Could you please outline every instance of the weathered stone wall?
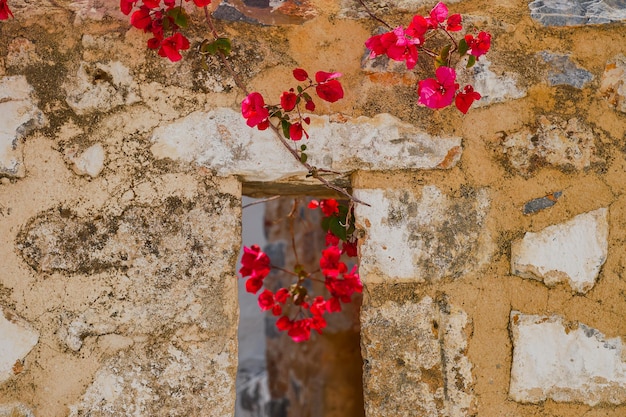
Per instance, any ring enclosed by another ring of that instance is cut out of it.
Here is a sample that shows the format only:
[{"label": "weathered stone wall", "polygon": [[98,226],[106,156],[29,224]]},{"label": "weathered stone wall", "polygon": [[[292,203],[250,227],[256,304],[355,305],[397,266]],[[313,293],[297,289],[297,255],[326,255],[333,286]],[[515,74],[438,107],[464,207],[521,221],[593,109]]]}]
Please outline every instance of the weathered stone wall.
[{"label": "weathered stone wall", "polygon": [[[276,99],[291,82],[291,69],[342,71],[346,98],[333,105],[319,103],[308,144],[311,164],[345,174],[334,181],[351,185],[357,196],[371,205],[357,207],[362,277],[365,285],[360,324],[366,416],[622,416],[626,414],[625,316],[626,140],[626,7],[620,1],[451,1],[451,7],[473,25],[494,35],[492,50],[466,77],[484,97],[465,117],[453,109],[435,112],[416,105],[416,76],[385,60],[366,61],[363,43],[378,27],[353,0],[278,2],[256,9],[239,0],[223,0],[216,11],[218,29],[234,39],[232,65],[251,88]],[[0,25],[0,415],[51,416],[232,416],[237,350],[236,258],[240,242],[241,195],[324,194],[269,133],[249,129],[237,112],[243,95],[216,61],[205,72],[193,52],[174,65],[144,48],[147,36],[129,26],[116,0],[42,1],[12,0],[15,18]],[[406,24],[414,12],[426,13],[435,2],[407,0],[372,3],[371,8],[394,24]],[[193,47],[206,36],[200,12],[194,14]]]}]

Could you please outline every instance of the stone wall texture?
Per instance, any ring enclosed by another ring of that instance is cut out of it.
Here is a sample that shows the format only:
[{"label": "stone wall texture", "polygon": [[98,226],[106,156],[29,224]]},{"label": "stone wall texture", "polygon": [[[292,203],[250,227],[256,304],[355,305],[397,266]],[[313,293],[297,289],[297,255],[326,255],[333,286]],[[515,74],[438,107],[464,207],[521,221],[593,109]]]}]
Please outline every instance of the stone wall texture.
[{"label": "stone wall texture", "polygon": [[[286,399],[271,415],[293,417],[317,400],[335,406],[343,393],[362,386],[365,416],[490,417],[589,416],[618,417],[626,415],[626,184],[626,3],[617,0],[449,1],[450,9],[463,14],[469,27],[493,33],[492,51],[462,77],[484,95],[465,116],[454,109],[435,111],[416,105],[415,85],[420,76],[384,59],[368,60],[363,41],[381,29],[357,0],[259,1],[223,0],[212,5],[217,30],[234,39],[230,63],[251,90],[276,99],[293,84],[292,68],[341,72],[346,98],[334,104],[318,103],[307,143],[310,163],[329,172],[329,181],[350,189],[368,205],[356,205],[361,275],[365,286],[359,327],[346,321],[337,324],[326,340],[315,338],[300,347],[310,367],[337,379],[323,387],[308,388],[302,381],[318,379],[303,374],[296,348],[284,357],[277,337],[270,356],[276,366],[293,369],[288,379],[269,381],[270,390]],[[270,132],[249,129],[239,114],[243,94],[219,61],[210,59],[205,70],[196,49],[208,34],[201,11],[191,9],[191,48],[180,62],[170,63],[146,48],[147,35],[129,25],[116,0],[8,0],[16,18],[0,22],[0,416],[233,416],[236,400],[238,302],[236,265],[241,239],[241,195],[332,195],[295,162]],[[422,0],[382,1],[366,1],[371,10],[394,25],[407,25],[414,13],[426,14],[436,3]],[[347,337],[360,340],[362,378],[340,357],[326,358],[316,350],[323,344],[339,347]]]}]

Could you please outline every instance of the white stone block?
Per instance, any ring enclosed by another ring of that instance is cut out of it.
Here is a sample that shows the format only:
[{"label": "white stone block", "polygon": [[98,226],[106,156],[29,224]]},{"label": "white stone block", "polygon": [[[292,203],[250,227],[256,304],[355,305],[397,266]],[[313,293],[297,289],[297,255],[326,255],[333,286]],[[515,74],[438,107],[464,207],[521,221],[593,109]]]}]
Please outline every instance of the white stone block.
[{"label": "white stone block", "polygon": [[70,150],[67,154],[67,157],[72,164],[72,167],[75,173],[79,175],[88,175],[93,178],[99,175],[104,167],[105,155],[105,150],[101,144],[97,143],[89,147],[83,152],[79,154],[74,150]]},{"label": "white stone block", "polygon": [[36,344],[39,336],[37,332],[27,323],[22,319],[9,312],[5,311],[0,306],[0,383],[4,382],[14,375],[19,373],[23,370],[22,361],[25,357]]},{"label": "white stone block", "polygon": [[537,233],[527,232],[523,239],[513,242],[511,252],[511,269],[513,274],[526,278],[541,280],[548,286],[553,286],[559,283],[568,283],[575,292],[585,293],[591,289],[595,283],[600,270],[606,259],[608,248],[608,212],[605,207],[597,210],[579,215],[567,222],[557,225],[550,226]]},{"label": "white stone block", "polygon": [[0,79],[0,175],[12,177],[23,177],[25,173],[23,158],[20,140],[34,129],[44,126],[46,122],[44,115],[37,107],[33,95],[33,90],[24,76],[11,76]]},{"label": "white stone block", "polygon": [[[361,117],[353,119],[334,121],[327,116],[311,116],[311,125],[306,127],[311,139],[294,142],[294,146],[307,145],[308,163],[319,168],[350,173],[355,170],[424,169],[451,168],[461,158],[461,137],[434,137],[388,114],[380,114],[373,118]],[[169,125],[156,129],[152,138],[152,151],[157,159],[167,158],[193,162],[211,169],[221,176],[240,175],[245,181],[272,181],[298,175],[304,175],[308,173],[282,145],[271,130],[260,131],[247,126],[241,114],[230,109],[221,108],[207,113],[195,112]]]},{"label": "white stone block", "polygon": [[536,403],[550,399],[560,402],[580,402],[593,406],[600,403],[622,404],[626,402],[626,366],[621,338],[606,339],[599,331],[578,323],[567,323],[559,316],[550,316],[526,315],[513,310],[510,322],[514,346],[509,396],[516,401],[526,403]]},{"label": "white stone block", "polygon": [[606,98],[610,105],[620,111],[626,113],[626,56],[620,54],[608,62],[603,73],[599,90],[603,97]]},{"label": "white stone block", "polygon": [[420,282],[437,280],[446,277],[455,278],[478,268],[490,258],[491,242],[483,223],[490,203],[485,190],[474,190],[467,195],[455,198],[448,196],[434,185],[422,187],[421,194],[406,190],[356,189],[354,195],[371,206],[357,205],[355,211],[357,222],[366,232],[366,236],[361,240],[360,251],[361,256],[360,271],[364,279],[370,283],[375,276]]}]

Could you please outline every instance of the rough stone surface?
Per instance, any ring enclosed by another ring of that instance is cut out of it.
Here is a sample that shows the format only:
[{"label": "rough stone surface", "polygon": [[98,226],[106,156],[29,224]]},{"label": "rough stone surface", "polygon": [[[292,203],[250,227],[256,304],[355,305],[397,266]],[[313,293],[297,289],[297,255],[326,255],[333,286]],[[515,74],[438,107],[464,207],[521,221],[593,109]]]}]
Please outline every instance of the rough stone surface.
[{"label": "rough stone surface", "polygon": [[526,96],[526,91],[518,86],[517,74],[509,72],[505,72],[500,75],[490,69],[491,63],[484,55],[469,71],[465,69],[466,62],[462,59],[458,65],[457,72],[459,75],[458,82],[462,85],[471,84],[481,95],[481,99],[474,103],[472,107],[482,107],[497,103],[518,99]]},{"label": "rough stone surface", "polygon": [[[346,120],[339,117],[331,119],[327,116],[312,116],[308,131],[312,139],[306,143],[309,163],[319,168],[343,172],[359,170],[414,169],[451,168],[461,157],[461,139],[457,137],[433,137],[422,131],[387,114],[382,114],[372,118],[362,117]],[[167,158],[195,162],[212,170],[221,176],[238,175],[249,181],[271,181],[307,173],[305,169],[289,154],[270,130],[264,131],[249,128],[239,113],[223,108],[208,113],[196,112],[165,127],[156,129],[152,137],[153,143],[152,152],[159,159]],[[343,145],[338,146],[338,137]]]},{"label": "rough stone surface", "polygon": [[581,89],[594,78],[592,73],[584,69],[579,67],[571,60],[570,55],[557,54],[547,51],[543,51],[538,55],[550,66],[547,78],[549,85],[553,86],[558,85],[569,85],[579,89]]},{"label": "rough stone surface", "polygon": [[603,73],[599,91],[604,96],[611,106],[622,112],[626,113],[626,56],[622,55],[615,56],[615,58],[608,62]]},{"label": "rough stone surface", "polygon": [[355,195],[372,206],[356,205],[356,221],[366,232],[360,247],[360,270],[365,280],[370,281],[382,277],[420,282],[436,281],[446,277],[456,278],[481,266],[490,258],[490,237],[483,231],[484,222],[489,206],[488,196],[485,190],[463,189],[457,197],[448,196],[435,186],[424,186],[420,195],[402,190],[356,189]]},{"label": "rough stone surface", "polygon": [[19,403],[14,403],[10,404],[0,404],[0,417],[36,417],[31,410],[23,404]]},{"label": "rough stone surface", "polygon": [[511,269],[513,274],[527,278],[537,279],[549,286],[553,286],[558,283],[568,283],[575,292],[586,293],[594,285],[600,270],[606,259],[608,248],[608,211],[605,207],[597,210],[579,215],[567,222],[559,225],[550,226],[537,233],[526,233],[523,239],[513,242],[511,250]]},{"label": "rough stone surface", "polygon": [[602,0],[534,0],[529,3],[531,17],[545,26],[571,26],[593,24],[602,24],[614,22],[618,22],[626,20],[626,6],[622,1]]},{"label": "rough stone surface", "polygon": [[595,143],[595,135],[591,128],[578,119],[573,118],[566,121],[555,117],[539,116],[536,127],[528,127],[508,135],[503,139],[503,150],[510,164],[516,171],[525,176],[531,175],[540,167],[548,164],[563,169],[574,169],[581,170],[603,161],[597,155]]},{"label": "rough stone surface", "polygon": [[137,85],[128,68],[118,61],[92,64],[81,62],[76,74],[65,83],[64,88],[67,94],[66,101],[71,108],[79,115],[90,113],[96,111],[107,111],[119,106],[132,104],[140,101]]},{"label": "rough stone surface", "polygon": [[79,175],[87,175],[93,178],[99,175],[104,167],[105,157],[105,150],[101,144],[94,144],[86,149],[80,154],[76,149],[72,149],[66,152],[66,157],[72,164],[72,169]]},{"label": "rough stone surface", "polygon": [[0,307],[0,383],[4,382],[14,375],[20,374],[24,369],[23,360],[26,356],[37,343],[39,335],[27,322],[6,310]]},{"label": "rough stone surface", "polygon": [[250,23],[260,25],[270,25],[301,24],[319,15],[318,11],[309,0],[222,0],[217,9],[213,14],[216,18],[229,21],[242,22]]},{"label": "rough stone surface", "polygon": [[527,403],[537,403],[550,399],[560,402],[580,402],[593,406],[599,403],[621,404],[626,402],[626,366],[621,338],[607,338],[600,332],[581,323],[570,323],[557,316],[526,315],[512,310],[510,324],[513,341],[513,360],[511,372],[511,382],[509,394],[515,401]]},{"label": "rough stone surface", "polygon": [[231,415],[235,403],[224,399],[232,397],[235,388],[231,370],[236,366],[230,353],[236,349],[233,342],[220,346],[213,341],[207,341],[206,337],[188,329],[179,329],[171,339],[159,340],[149,345],[137,344],[130,350],[121,352],[115,357],[106,362],[96,374],[94,380],[87,389],[78,403],[70,406],[69,417],[88,416],[150,416],[163,415],[165,409],[168,416],[177,416],[181,417],[207,415],[214,416],[224,416]]},{"label": "rough stone surface", "polygon": [[[440,416],[457,417],[471,415],[474,399],[472,390],[473,378],[471,372],[472,366],[465,353],[468,346],[468,336],[471,327],[466,313],[448,304],[444,296],[436,301],[427,296],[417,302],[397,303],[389,300],[377,308],[364,308],[361,318],[362,324],[362,343],[364,355],[367,360],[364,366],[364,389],[366,397],[366,415],[370,417],[403,416]],[[389,390],[389,385],[395,389]]]},{"label": "rough stone surface", "polygon": [[0,176],[23,177],[25,173],[22,151],[22,146],[20,141],[34,129],[44,126],[46,122],[45,116],[38,108],[33,95],[33,90],[24,76],[11,76],[0,79]]},{"label": "rough stone surface", "polygon": [[[391,12],[404,12],[415,13],[423,9],[423,13],[427,13],[433,8],[436,3],[428,0],[398,0],[396,1],[385,1],[367,2],[368,7],[375,13],[379,15]],[[341,7],[340,16],[344,17],[361,18],[365,18],[369,16],[357,0],[341,0],[340,7]],[[460,2],[462,0],[451,0],[446,2],[447,5]]]}]

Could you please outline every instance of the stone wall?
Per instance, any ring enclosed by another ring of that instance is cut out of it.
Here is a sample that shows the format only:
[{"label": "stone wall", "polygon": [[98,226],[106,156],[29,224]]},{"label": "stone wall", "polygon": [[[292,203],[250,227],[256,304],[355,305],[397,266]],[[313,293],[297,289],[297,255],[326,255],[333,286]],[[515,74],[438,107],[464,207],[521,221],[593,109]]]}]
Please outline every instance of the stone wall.
[{"label": "stone wall", "polygon": [[[478,29],[493,33],[493,48],[466,77],[484,97],[465,117],[453,108],[436,112],[416,105],[416,76],[385,60],[367,61],[363,41],[378,29],[354,0],[261,2],[222,0],[215,13],[219,30],[235,39],[231,63],[252,89],[276,99],[289,84],[293,67],[342,72],[346,98],[332,105],[319,103],[308,143],[311,164],[342,173],[332,180],[348,186],[369,206],[357,205],[361,272],[365,285],[361,322],[365,416],[625,416],[626,369],[622,338],[626,333],[625,233],[626,229],[626,73],[626,6],[617,1],[451,1],[450,7]],[[325,194],[269,133],[249,129],[237,111],[243,95],[216,61],[205,71],[193,52],[174,65],[145,48],[147,36],[129,26],[115,0],[45,1],[12,0],[15,18],[0,25],[0,416],[230,416],[234,412],[237,341],[236,257],[240,246],[241,195]],[[406,24],[414,12],[427,13],[434,1],[371,2],[372,9],[394,24]],[[200,13],[194,14],[193,48],[206,36]]]}]

